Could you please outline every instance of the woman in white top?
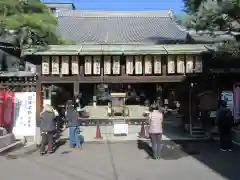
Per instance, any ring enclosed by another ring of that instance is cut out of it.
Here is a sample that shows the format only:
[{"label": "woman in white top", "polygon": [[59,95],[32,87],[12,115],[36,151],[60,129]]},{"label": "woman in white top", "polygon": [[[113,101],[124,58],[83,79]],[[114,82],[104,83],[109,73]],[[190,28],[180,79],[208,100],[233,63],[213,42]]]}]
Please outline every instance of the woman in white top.
[{"label": "woman in white top", "polygon": [[158,106],[156,105],[152,105],[151,107],[152,111],[149,115],[149,134],[151,141],[152,145],[153,157],[154,159],[158,159],[160,158],[161,146],[161,141],[163,130],[162,124],[163,122],[163,113],[159,111]]}]

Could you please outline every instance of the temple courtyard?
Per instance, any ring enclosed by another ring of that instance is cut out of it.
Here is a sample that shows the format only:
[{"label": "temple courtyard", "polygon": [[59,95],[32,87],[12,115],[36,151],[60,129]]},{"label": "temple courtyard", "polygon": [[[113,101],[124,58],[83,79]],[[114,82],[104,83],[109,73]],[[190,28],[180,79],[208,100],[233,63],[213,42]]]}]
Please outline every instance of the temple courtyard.
[{"label": "temple courtyard", "polygon": [[69,180],[147,180],[145,179],[153,180],[157,179],[166,180],[184,180],[188,179],[201,180],[239,180],[240,174],[239,168],[240,166],[240,148],[236,146],[232,152],[220,152],[218,146],[218,141],[209,141],[203,140],[195,141],[191,140],[173,141],[165,140],[161,160],[152,160],[149,156],[149,149],[147,141],[132,141],[112,142],[108,141],[96,143],[85,143],[82,150],[69,149],[67,142],[58,148],[54,154],[41,157],[34,147],[30,146],[1,156],[0,171],[1,179],[16,180],[48,179]]}]

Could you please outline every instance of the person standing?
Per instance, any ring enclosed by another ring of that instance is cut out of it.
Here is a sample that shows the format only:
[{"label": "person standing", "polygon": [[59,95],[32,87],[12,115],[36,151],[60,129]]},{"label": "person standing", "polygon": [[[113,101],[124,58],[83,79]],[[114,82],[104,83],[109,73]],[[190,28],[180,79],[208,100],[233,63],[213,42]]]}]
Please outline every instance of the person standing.
[{"label": "person standing", "polygon": [[224,101],[222,101],[220,105],[220,109],[217,111],[216,116],[217,125],[219,130],[220,136],[220,146],[221,146],[220,150],[223,151],[232,151],[232,142],[231,129],[233,124],[233,120],[232,113],[229,109],[226,108],[226,102]]},{"label": "person standing", "polygon": [[159,111],[158,106],[156,105],[152,105],[151,110],[152,108],[152,112],[150,112],[149,117],[149,134],[151,141],[152,145],[153,157],[154,159],[158,159],[160,158],[161,148],[161,142],[163,130],[162,124],[163,122],[163,113]]},{"label": "person standing", "polygon": [[40,129],[42,138],[40,148],[40,155],[44,155],[45,153],[45,149],[46,143],[48,146],[48,153],[53,153],[53,136],[55,129],[56,131],[56,126],[55,117],[56,117],[53,109],[52,106],[48,105],[45,105],[43,110],[41,114],[40,115]]},{"label": "person standing", "polygon": [[81,144],[79,134],[79,128],[80,124],[78,112],[74,109],[74,105],[73,105],[72,101],[68,101],[66,108],[66,120],[68,125],[69,131],[70,147],[73,148],[81,148]]}]

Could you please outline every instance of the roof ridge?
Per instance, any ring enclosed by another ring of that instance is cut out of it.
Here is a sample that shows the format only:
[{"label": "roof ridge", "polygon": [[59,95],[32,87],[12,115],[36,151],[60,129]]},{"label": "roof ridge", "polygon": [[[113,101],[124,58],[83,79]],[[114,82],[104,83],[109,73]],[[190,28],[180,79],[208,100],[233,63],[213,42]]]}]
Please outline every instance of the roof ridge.
[{"label": "roof ridge", "polygon": [[172,11],[170,10],[151,11],[147,10],[139,11],[102,11],[84,10],[62,10],[58,13],[58,17],[67,17],[71,16],[78,17],[158,17],[167,18],[172,16]]}]

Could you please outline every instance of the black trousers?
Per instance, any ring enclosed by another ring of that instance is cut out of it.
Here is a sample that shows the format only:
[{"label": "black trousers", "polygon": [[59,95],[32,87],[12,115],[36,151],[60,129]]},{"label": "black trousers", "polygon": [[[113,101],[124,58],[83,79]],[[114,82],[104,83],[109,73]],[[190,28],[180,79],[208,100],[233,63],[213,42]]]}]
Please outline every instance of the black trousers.
[{"label": "black trousers", "polygon": [[222,149],[231,149],[232,147],[232,141],[231,128],[223,127],[219,127],[220,139],[220,145]]},{"label": "black trousers", "polygon": [[161,150],[162,146],[161,144],[162,134],[160,133],[151,133],[149,134],[151,141],[152,144],[153,158],[159,158],[161,154]]},{"label": "black trousers", "polygon": [[47,144],[48,148],[47,151],[49,152],[53,152],[53,133],[51,132],[44,132],[40,135],[42,135],[42,139],[40,149],[40,153],[45,153],[46,149],[45,150]]}]

